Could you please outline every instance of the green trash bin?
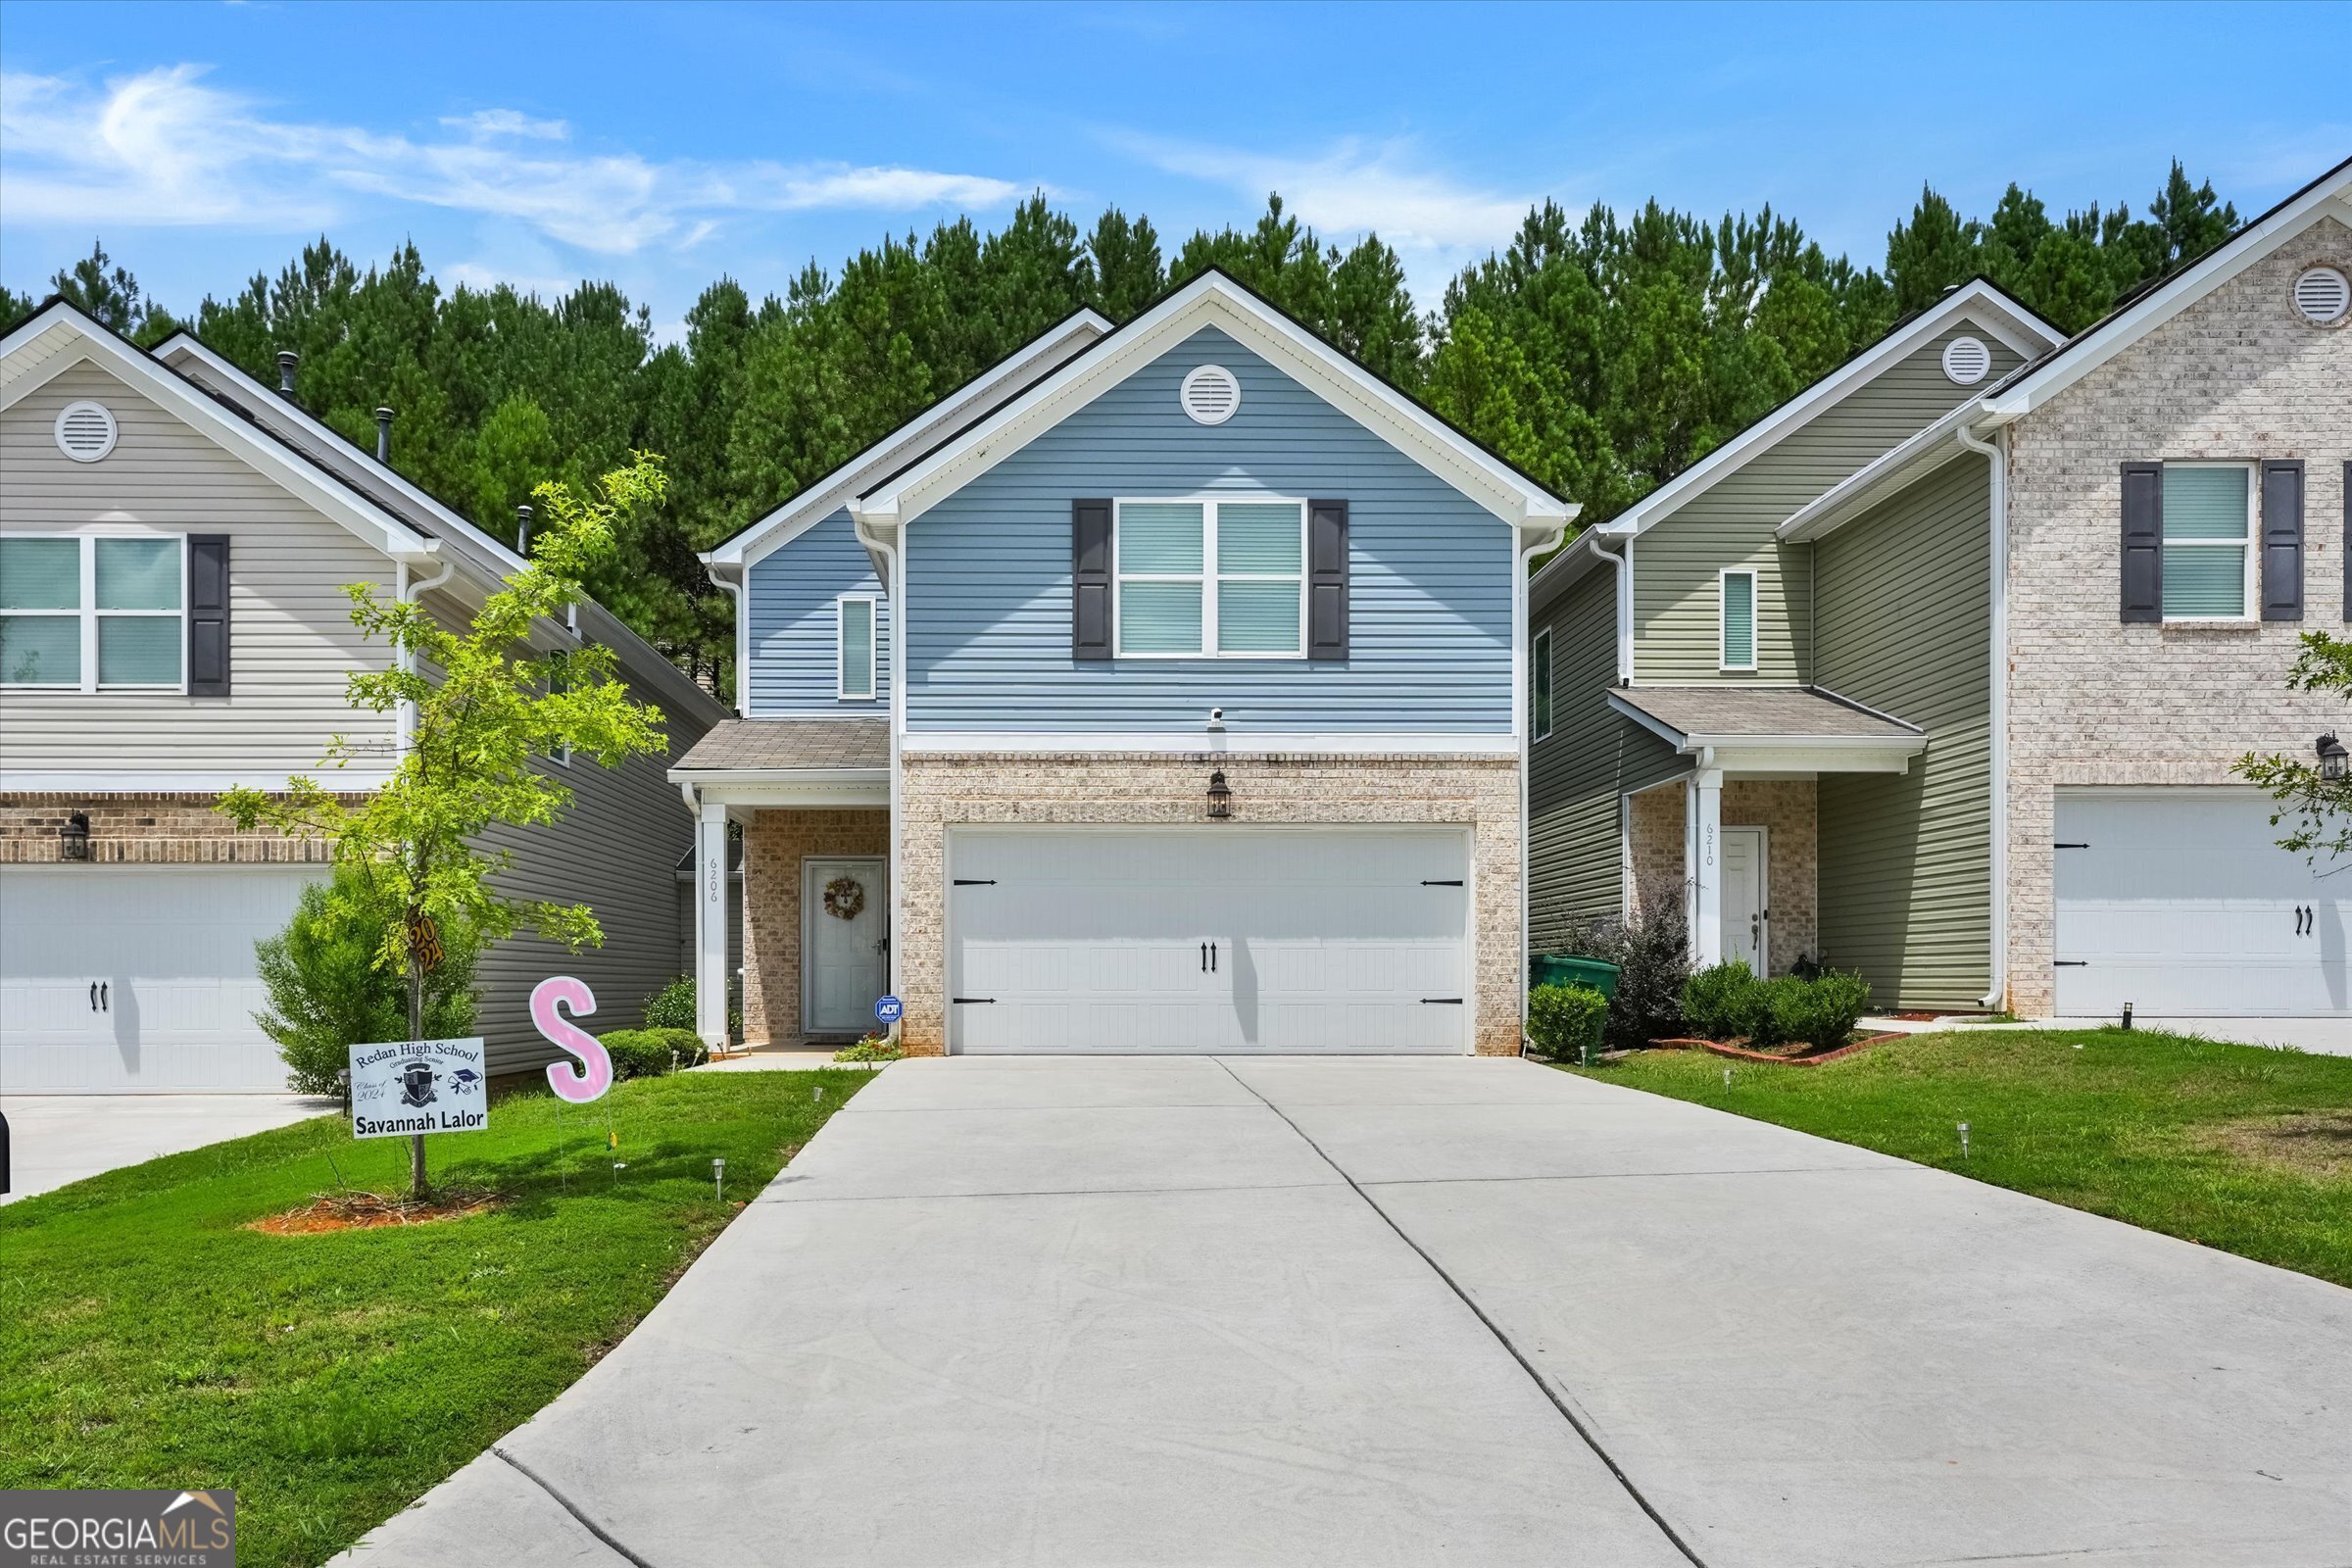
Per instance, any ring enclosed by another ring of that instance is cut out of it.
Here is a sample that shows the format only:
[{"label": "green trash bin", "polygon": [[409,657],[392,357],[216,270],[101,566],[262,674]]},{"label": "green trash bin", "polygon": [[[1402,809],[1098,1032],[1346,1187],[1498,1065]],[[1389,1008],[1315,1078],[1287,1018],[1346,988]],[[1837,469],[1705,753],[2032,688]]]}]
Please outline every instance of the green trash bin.
[{"label": "green trash bin", "polygon": [[1592,957],[1560,955],[1541,955],[1531,958],[1530,988],[1550,984],[1587,986],[1599,991],[1605,997],[1614,998],[1621,973],[1620,965]]}]

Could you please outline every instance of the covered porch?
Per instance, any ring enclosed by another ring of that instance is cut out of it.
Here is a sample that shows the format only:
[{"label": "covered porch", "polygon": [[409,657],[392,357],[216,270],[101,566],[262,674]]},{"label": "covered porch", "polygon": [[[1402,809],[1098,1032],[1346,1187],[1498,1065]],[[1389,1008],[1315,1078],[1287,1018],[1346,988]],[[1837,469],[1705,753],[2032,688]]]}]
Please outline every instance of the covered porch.
[{"label": "covered porch", "polygon": [[[693,943],[698,1033],[712,1046],[762,1047],[852,1040],[873,1027],[872,1003],[893,989],[890,739],[887,719],[733,719],[712,728],[669,772],[696,818]],[[727,932],[730,842],[740,838],[741,1021],[730,1028]]]},{"label": "covered porch", "polygon": [[1923,729],[1817,687],[1623,687],[1607,694],[1611,709],[1667,741],[1690,764],[1688,772],[1625,797],[1625,877],[1628,913],[1645,914],[1678,900],[1689,926],[1692,963],[1699,968],[1737,957],[1761,974],[1785,973],[1800,958],[1820,959],[1820,778],[1826,774],[1903,774],[1929,742]]}]

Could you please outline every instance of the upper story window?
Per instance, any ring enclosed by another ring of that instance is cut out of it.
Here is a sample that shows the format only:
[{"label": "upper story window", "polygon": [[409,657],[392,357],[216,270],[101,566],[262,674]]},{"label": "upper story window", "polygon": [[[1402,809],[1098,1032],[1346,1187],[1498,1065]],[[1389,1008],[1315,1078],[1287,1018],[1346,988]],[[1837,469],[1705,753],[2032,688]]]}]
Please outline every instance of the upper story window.
[{"label": "upper story window", "polygon": [[13,535],[0,539],[0,684],[85,691],[124,689],[180,691],[185,689],[186,540],[179,535]]},{"label": "upper story window", "polygon": [[1300,500],[1205,499],[1123,500],[1114,503],[1115,650],[1120,658],[1303,658],[1306,505]]},{"label": "upper story window", "polygon": [[1540,741],[1548,737],[1552,729],[1552,705],[1551,631],[1547,628],[1537,633],[1533,639],[1531,682],[1531,719],[1533,739]]},{"label": "upper story window", "polygon": [[2251,566],[2254,467],[2247,464],[2166,464],[2162,471],[2162,613],[2165,620],[2247,619],[2253,615]]},{"label": "upper story window", "polygon": [[844,596],[837,600],[837,697],[845,701],[871,701],[875,696],[876,636],[875,631],[876,602],[871,596]]},{"label": "upper story window", "polygon": [[1719,574],[1719,667],[1728,671],[1751,671],[1756,669],[1756,620],[1757,573],[1751,569],[1726,569]]}]

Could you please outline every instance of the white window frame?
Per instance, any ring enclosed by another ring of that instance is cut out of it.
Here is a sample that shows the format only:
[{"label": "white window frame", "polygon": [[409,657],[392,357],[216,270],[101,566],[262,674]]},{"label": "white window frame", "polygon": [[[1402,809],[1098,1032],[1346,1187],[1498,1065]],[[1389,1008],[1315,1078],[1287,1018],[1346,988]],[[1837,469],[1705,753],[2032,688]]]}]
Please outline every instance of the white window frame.
[{"label": "white window frame", "polygon": [[2159,555],[2178,546],[2183,548],[2239,549],[2242,558],[2241,576],[2242,600],[2240,613],[2233,615],[2173,615],[2164,613],[2160,589],[2158,610],[2162,625],[2239,625],[2259,620],[2259,558],[2255,550],[2260,536],[2258,475],[2258,464],[2233,460],[2163,462],[2158,477],[2161,488],[2163,473],[2175,469],[2235,469],[2243,472],[2246,484],[2245,531],[2242,540],[2174,539],[2160,531]]},{"label": "white window frame", "polygon": [[1553,731],[1551,709],[1556,696],[1551,687],[1551,657],[1552,635],[1549,627],[1536,631],[1532,643],[1530,670],[1529,714],[1532,741],[1541,742],[1549,738]]},{"label": "white window frame", "polygon": [[[1247,492],[1213,492],[1182,495],[1148,495],[1114,498],[1111,577],[1112,647],[1114,659],[1158,661],[1218,660],[1304,662],[1307,658],[1309,562],[1308,505],[1304,498]],[[1296,652],[1223,651],[1218,646],[1218,585],[1221,580],[1237,582],[1288,582],[1293,574],[1217,571],[1218,510],[1221,503],[1249,505],[1284,505],[1297,507],[1299,520],[1298,639]],[[1201,570],[1198,573],[1124,572],[1121,559],[1124,508],[1130,505],[1197,505],[1202,506]],[[1200,647],[1196,652],[1130,652],[1123,646],[1123,584],[1130,580],[1139,582],[1199,583],[1201,590]]]},{"label": "white window frame", "polygon": [[[1727,672],[1753,672],[1759,667],[1760,644],[1760,573],[1755,567],[1726,567],[1718,570],[1718,668]],[[1728,580],[1735,576],[1745,576],[1750,582],[1750,644],[1747,662],[1736,664],[1728,661]]]},{"label": "white window frame", "polygon": [[[877,673],[879,662],[878,596],[869,594],[838,595],[835,601],[836,636],[837,701],[868,703],[879,701],[879,685]],[[846,607],[853,603],[862,603],[867,607],[868,632],[865,692],[861,695],[851,693],[847,677],[850,671],[846,630]]]},{"label": "white window frame", "polygon": [[[78,540],[78,607],[72,610],[0,610],[0,615],[15,617],[75,618],[79,623],[80,677],[77,683],[52,682],[10,683],[0,689],[20,693],[43,692],[186,694],[188,669],[189,550],[188,534],[154,529],[110,528],[86,531],[6,531],[7,540]],[[98,541],[108,539],[177,540],[179,609],[156,611],[100,611],[96,606],[96,553]],[[178,673],[175,681],[151,683],[99,682],[99,624],[102,619],[168,618],[177,619],[180,625]]]}]

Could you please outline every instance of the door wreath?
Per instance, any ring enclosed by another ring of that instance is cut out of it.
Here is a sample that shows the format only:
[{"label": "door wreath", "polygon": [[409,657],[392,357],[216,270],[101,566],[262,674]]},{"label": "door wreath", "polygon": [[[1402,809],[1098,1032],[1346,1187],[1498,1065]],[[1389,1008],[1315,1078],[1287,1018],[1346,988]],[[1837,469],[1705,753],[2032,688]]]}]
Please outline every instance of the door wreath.
[{"label": "door wreath", "polygon": [[823,906],[827,913],[844,920],[854,920],[863,909],[865,899],[864,890],[858,882],[848,876],[840,876],[829,882],[823,891]]}]

